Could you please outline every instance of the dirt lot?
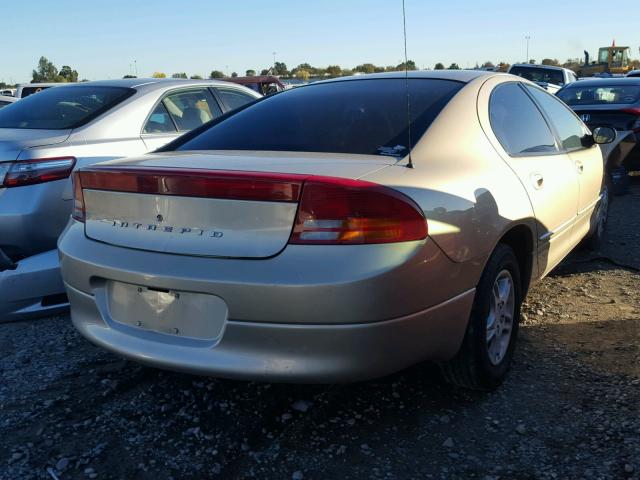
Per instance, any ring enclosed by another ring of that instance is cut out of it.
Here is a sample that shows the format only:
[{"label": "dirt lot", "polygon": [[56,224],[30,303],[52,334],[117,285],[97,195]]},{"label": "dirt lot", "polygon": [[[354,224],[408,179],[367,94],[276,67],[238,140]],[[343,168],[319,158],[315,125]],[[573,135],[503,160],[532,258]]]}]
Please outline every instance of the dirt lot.
[{"label": "dirt lot", "polygon": [[227,478],[318,479],[322,478],[547,479],[640,479],[640,184],[629,195],[615,199],[607,244],[598,255],[574,254],[548,278],[533,287],[524,310],[519,349],[510,378],[497,392],[486,394],[466,392],[444,384],[434,366],[421,365],[381,380],[347,386],[295,386],[235,382],[163,372],[124,361],[89,344],[76,334],[67,316],[0,326],[0,479],[182,479]]}]

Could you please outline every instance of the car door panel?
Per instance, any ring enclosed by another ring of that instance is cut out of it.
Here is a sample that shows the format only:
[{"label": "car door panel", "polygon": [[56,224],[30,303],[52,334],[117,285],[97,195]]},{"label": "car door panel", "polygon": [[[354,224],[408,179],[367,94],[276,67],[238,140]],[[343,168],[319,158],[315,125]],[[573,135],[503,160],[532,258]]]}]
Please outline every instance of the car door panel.
[{"label": "car door panel", "polygon": [[576,170],[570,158],[559,149],[553,133],[536,105],[517,82],[505,83],[496,78],[485,83],[479,98],[479,112],[483,102],[489,112],[480,118],[485,133],[505,162],[518,177],[529,198],[535,216],[537,235],[538,268],[541,275],[546,274],[562,260],[575,246],[572,232],[577,213],[579,189]]},{"label": "car door panel", "polygon": [[579,186],[578,197],[577,216],[572,236],[575,243],[579,243],[589,232],[591,227],[595,225],[595,216],[602,186],[604,163],[600,148],[592,143],[590,131],[569,107],[564,104],[557,98],[533,86],[527,85],[526,89],[546,115],[549,122],[556,134],[561,147],[566,153],[575,170]]}]

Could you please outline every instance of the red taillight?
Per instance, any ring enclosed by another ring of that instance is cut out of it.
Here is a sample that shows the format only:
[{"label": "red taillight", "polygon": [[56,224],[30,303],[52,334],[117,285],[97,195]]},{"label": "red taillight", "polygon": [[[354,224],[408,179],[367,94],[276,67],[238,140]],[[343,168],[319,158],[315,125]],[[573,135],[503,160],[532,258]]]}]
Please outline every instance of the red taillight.
[{"label": "red taillight", "polygon": [[85,222],[85,209],[82,186],[79,172],[75,171],[72,177],[72,181],[74,196],[73,202],[72,217],[76,220],[81,222]]},{"label": "red taillight", "polygon": [[80,171],[74,175],[74,219],[84,221],[85,215],[83,189],[89,189],[148,194],[258,201],[287,202],[299,202],[296,220],[289,244],[363,244],[400,242],[425,239],[427,235],[427,223],[419,207],[409,198],[399,192],[370,182],[338,178],[293,174],[235,171],[219,171],[188,169],[173,169],[99,167]]},{"label": "red taillight", "polygon": [[425,239],[427,235],[427,223],[418,206],[410,199],[397,191],[369,182],[326,177],[309,177],[304,185],[293,232],[289,243],[296,244],[367,244],[400,242]]},{"label": "red taillight", "polygon": [[[76,161],[75,157],[53,157],[47,158],[35,159],[16,161],[5,164],[4,172],[4,178],[0,178],[0,187],[4,187],[9,188],[43,183],[67,178],[71,173]],[[0,172],[4,170],[0,167]]]},{"label": "red taillight", "polygon": [[640,116],[640,108],[638,107],[631,107],[633,108],[628,108],[622,109],[623,112],[633,114],[639,116]]},{"label": "red taillight", "polygon": [[298,202],[304,176],[300,175],[277,174],[258,172],[219,171],[191,169],[121,168],[99,167],[101,168],[81,170],[81,188],[124,192],[226,199],[287,202]]}]

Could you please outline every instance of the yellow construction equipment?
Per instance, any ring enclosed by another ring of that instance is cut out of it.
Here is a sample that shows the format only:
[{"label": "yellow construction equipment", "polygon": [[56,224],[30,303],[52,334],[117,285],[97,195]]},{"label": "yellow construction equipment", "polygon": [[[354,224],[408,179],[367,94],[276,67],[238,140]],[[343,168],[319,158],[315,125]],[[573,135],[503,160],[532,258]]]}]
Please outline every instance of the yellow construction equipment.
[{"label": "yellow construction equipment", "polygon": [[605,73],[612,74],[619,74],[623,75],[627,73],[632,69],[629,63],[629,56],[630,48],[627,46],[616,46],[614,41],[610,47],[600,47],[598,53],[597,61],[589,62],[589,53],[585,50],[585,64],[580,68],[579,77],[587,77]]}]

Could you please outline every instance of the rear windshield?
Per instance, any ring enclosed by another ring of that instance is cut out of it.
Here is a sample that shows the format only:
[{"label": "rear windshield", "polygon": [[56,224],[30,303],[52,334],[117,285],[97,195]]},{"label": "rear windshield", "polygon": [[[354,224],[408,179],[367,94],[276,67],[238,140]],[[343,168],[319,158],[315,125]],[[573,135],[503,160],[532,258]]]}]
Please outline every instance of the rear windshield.
[{"label": "rear windshield", "polygon": [[0,128],[47,129],[57,130],[72,129],[83,125],[111,108],[134,93],[133,89],[118,87],[87,86],[62,86],[44,90],[35,95],[31,95],[18,101],[9,109],[0,109]]},{"label": "rear windshield", "polygon": [[621,85],[599,86],[581,86],[579,84],[566,88],[558,92],[557,96],[562,100],[569,105],[584,105],[613,104],[630,104],[640,101],[640,85]]},{"label": "rear windshield", "polygon": [[[213,125],[199,134],[177,142],[169,148],[180,150],[228,150],[295,151],[402,156],[406,155],[410,146],[407,109],[407,88],[405,79],[365,79],[313,84],[286,91],[264,99]],[[456,81],[428,79],[408,79],[411,117],[411,136],[414,143],[419,139],[447,103],[465,84]]]},{"label": "rear windshield", "polygon": [[510,74],[516,75],[534,82],[549,83],[557,85],[564,85],[564,79],[563,72],[559,70],[531,67],[522,67],[514,66],[509,71]]}]

